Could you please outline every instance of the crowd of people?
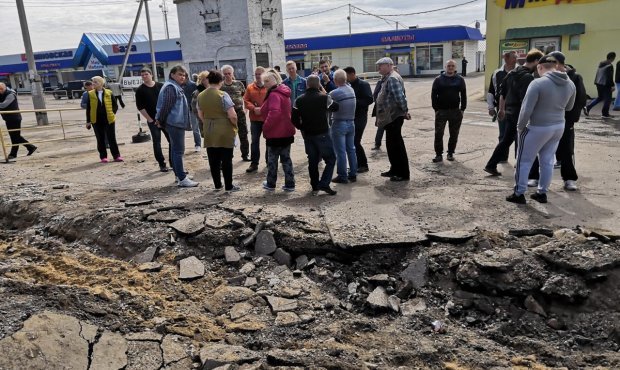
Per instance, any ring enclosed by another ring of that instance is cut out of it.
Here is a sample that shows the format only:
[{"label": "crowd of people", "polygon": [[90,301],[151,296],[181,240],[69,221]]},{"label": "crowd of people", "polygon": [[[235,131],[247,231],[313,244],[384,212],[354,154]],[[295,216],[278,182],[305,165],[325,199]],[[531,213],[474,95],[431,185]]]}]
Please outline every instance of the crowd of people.
[{"label": "crowd of people", "polygon": [[[246,173],[257,172],[261,157],[261,135],[265,140],[265,161],[268,172],[261,186],[268,191],[276,190],[279,162],[285,175],[282,190],[292,192],[296,187],[291,149],[297,129],[301,132],[308,161],[308,172],[313,192],[337,193],[330,185],[356,182],[358,174],[369,172],[367,156],[361,142],[368,120],[370,105],[377,129],[374,151],[380,148],[384,132],[390,169],[380,174],[394,182],[409,181],[410,173],[407,152],[401,131],[404,121],[410,119],[404,82],[390,58],[384,57],[376,62],[380,78],[373,92],[369,83],[359,78],[354,67],[339,69],[324,59],[307,79],[298,75],[295,61],[286,62],[286,75],[275,68],[256,67],[254,81],[246,86],[235,79],[234,68],[228,64],[217,70],[204,71],[190,78],[188,71],[181,64],[172,68],[165,83],[155,82],[150,68],[140,70],[143,83],[135,92],[136,107],[147,122],[151,134],[154,156],[162,172],[174,171],[178,187],[194,187],[199,185],[184,169],[185,131],[193,132],[195,151],[200,152],[205,146],[214,188],[228,192],[240,191],[240,187],[233,183],[233,151],[239,145],[242,160],[250,163]],[[500,176],[497,165],[507,162],[511,145],[515,144],[515,186],[507,201],[524,204],[527,186],[538,188],[531,198],[545,204],[554,166],[560,165],[565,190],[577,190],[577,174],[574,164],[574,124],[579,121],[582,111],[586,116],[597,103],[603,102],[603,118],[608,117],[614,88],[613,63],[617,54],[611,52],[599,66],[595,81],[599,96],[588,104],[583,80],[561,52],[553,51],[546,55],[535,49],[527,54],[523,65],[518,65],[515,52],[503,53],[503,66],[493,73],[487,96],[489,114],[499,123],[498,143],[484,168],[491,176]],[[434,163],[444,160],[444,133],[447,124],[449,133],[446,158],[453,162],[467,100],[466,80],[456,72],[456,61],[448,60],[444,70],[433,82],[431,96],[435,117]],[[118,104],[125,106],[119,93],[105,87],[105,80],[99,76],[86,83],[80,106],[86,110],[86,127],[95,133],[100,162],[108,163],[108,149],[114,161],[123,162],[116,140],[115,126]],[[0,110],[18,110],[15,92],[0,82]],[[30,156],[37,150],[14,129],[11,133],[11,143],[25,145]],[[21,127],[20,114],[2,114],[9,129]],[[161,147],[162,135],[169,142],[168,164]],[[10,159],[16,158],[18,145],[11,147]],[[620,85],[620,68],[616,68],[615,83]],[[323,173],[318,173],[321,160],[324,164]],[[250,127],[246,121],[246,109],[249,113]],[[619,98],[613,109],[620,109]]]},{"label": "crowd of people", "polygon": [[[385,130],[390,169],[381,174],[396,182],[409,180],[410,176],[407,154],[401,131],[404,120],[411,118],[408,110],[404,83],[390,58],[383,58],[376,62],[382,77],[373,93],[369,83],[358,78],[353,67],[342,69],[330,67],[329,61],[321,61],[318,70],[307,78],[301,77],[294,62],[287,62],[285,76],[275,68],[257,67],[254,72],[254,81],[246,86],[235,79],[233,66],[225,65],[218,70],[203,71],[195,76],[195,82],[191,80],[187,70],[181,65],[173,67],[165,84],[154,82],[151,69],[143,68],[140,73],[144,83],[136,90],[136,107],[147,122],[152,137],[153,153],[162,172],[174,171],[178,187],[194,187],[199,185],[184,169],[183,160],[185,131],[198,132],[206,150],[214,189],[230,192],[240,191],[240,187],[233,183],[233,153],[236,146],[240,147],[242,161],[250,162],[247,173],[258,171],[261,157],[261,136],[265,143],[266,177],[261,186],[268,191],[276,191],[279,162],[285,175],[282,190],[289,192],[294,191],[296,186],[291,149],[297,130],[301,131],[308,160],[308,171],[313,191],[336,195],[331,183],[345,184],[356,181],[358,173],[368,172],[368,161],[361,143],[361,139],[368,120],[369,107],[374,103],[373,115],[380,130]],[[87,122],[96,127],[98,122],[105,122],[95,131],[101,162],[107,162],[106,144],[109,148],[115,161],[123,160],[118,152],[114,132],[114,114],[118,107],[110,90],[103,92],[86,92],[83,101],[87,111]],[[169,141],[168,165],[161,148],[162,135]],[[325,161],[323,173],[319,176],[319,163]],[[249,113],[250,126],[248,131],[246,109]],[[196,144],[196,150],[201,151],[201,146]],[[96,91],[98,84],[93,80]]]}]

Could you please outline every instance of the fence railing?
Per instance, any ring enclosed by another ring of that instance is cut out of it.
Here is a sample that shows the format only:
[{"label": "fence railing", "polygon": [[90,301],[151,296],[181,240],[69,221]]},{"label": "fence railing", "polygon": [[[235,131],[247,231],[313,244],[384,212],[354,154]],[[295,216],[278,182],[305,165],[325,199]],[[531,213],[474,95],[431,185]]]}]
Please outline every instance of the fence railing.
[{"label": "fence railing", "polygon": [[[36,109],[31,109],[8,111],[3,111],[2,114],[17,114],[40,113],[58,112],[59,116],[59,122],[54,122],[47,125],[22,127],[17,129],[4,129],[0,125],[0,143],[4,157],[5,162],[9,162],[9,154],[10,148],[24,144],[14,144],[4,135],[11,132],[20,131],[48,131],[51,135],[46,135],[46,139],[28,141],[32,144],[36,144],[86,138],[92,138],[92,133],[85,135],[72,135],[75,133],[69,131],[70,127],[83,126],[85,121],[69,122],[62,117],[62,112],[71,111],[84,111],[78,107],[76,108],[58,108]],[[62,137],[53,138],[53,134],[50,133],[54,130],[58,130],[62,132]]]}]

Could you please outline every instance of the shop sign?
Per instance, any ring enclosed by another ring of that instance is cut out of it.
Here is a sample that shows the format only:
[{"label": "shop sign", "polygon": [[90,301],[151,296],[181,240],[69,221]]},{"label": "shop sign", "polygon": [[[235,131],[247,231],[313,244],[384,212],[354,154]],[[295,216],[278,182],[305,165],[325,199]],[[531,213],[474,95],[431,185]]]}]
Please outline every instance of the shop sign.
[{"label": "shop sign", "polygon": [[103,69],[103,66],[99,60],[93,55],[88,62],[86,68],[86,70],[98,70]]},{"label": "shop sign", "polygon": [[413,42],[415,38],[414,35],[410,34],[408,35],[403,35],[387,36],[381,37],[381,43],[398,43]]},{"label": "shop sign", "polygon": [[295,44],[288,44],[285,46],[285,50],[289,51],[290,50],[304,50],[308,48],[308,44],[306,43],[299,43]]},{"label": "shop sign", "polygon": [[[117,54],[120,53],[125,53],[127,49],[127,45],[122,45],[114,44],[113,43],[112,48],[113,53]],[[132,44],[131,47],[130,51],[133,52],[137,52],[137,48],[135,44]]]},{"label": "shop sign", "polygon": [[523,40],[504,40],[500,41],[500,55],[502,55],[506,52],[512,51],[516,53],[518,59],[525,58],[527,55],[530,45],[529,40],[525,39]]},{"label": "shop sign", "polygon": [[572,4],[582,4],[595,2],[599,2],[602,0],[538,0],[534,1],[530,0],[496,0],[496,4],[501,7],[505,9],[524,8],[532,8],[536,7],[553,5]]},{"label": "shop sign", "polygon": [[123,88],[136,88],[140,86],[143,82],[141,77],[123,77],[121,80],[121,84]]},{"label": "shop sign", "polygon": [[[67,50],[65,51],[48,52],[42,53],[38,53],[34,54],[34,59],[37,60],[46,60],[66,58],[72,58],[73,56],[73,51],[71,50]],[[27,59],[26,54],[21,54],[21,60],[25,62]]]}]

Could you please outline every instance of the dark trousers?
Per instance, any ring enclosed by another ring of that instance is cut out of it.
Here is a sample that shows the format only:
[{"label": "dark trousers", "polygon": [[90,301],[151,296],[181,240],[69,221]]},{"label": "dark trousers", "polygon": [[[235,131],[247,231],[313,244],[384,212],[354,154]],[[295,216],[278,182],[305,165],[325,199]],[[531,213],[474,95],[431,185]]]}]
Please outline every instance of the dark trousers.
[{"label": "dark trousers", "polygon": [[[578,177],[574,163],[574,122],[566,120],[564,131],[559,143],[556,153],[556,160],[561,160],[561,168],[560,168],[562,179],[565,181],[570,180],[577,181]],[[539,162],[537,157],[530,171],[528,178],[537,180],[540,178],[539,169]]]},{"label": "dark trousers", "polygon": [[[258,165],[260,158],[260,140],[262,133],[263,122],[259,121],[251,121],[250,127],[251,135],[251,163],[254,165]],[[267,163],[267,152],[265,156],[265,160]]]},{"label": "dark trousers", "polygon": [[[328,131],[323,134],[311,136],[304,136],[304,141],[305,149],[308,159],[308,169],[310,178],[310,182],[313,190],[320,186],[323,187],[328,187],[332,178],[336,162],[336,156],[334,150],[332,141]],[[325,166],[322,175],[319,181],[319,171],[318,166],[322,159],[325,161]]]},{"label": "dark trousers", "polygon": [[368,120],[367,114],[357,117],[356,116],[354,121],[355,125],[354,145],[355,145],[357,161],[358,167],[368,167],[367,156],[366,158],[365,152],[361,144],[361,140]]},{"label": "dark trousers", "polygon": [[491,168],[496,168],[499,162],[507,160],[510,151],[510,147],[514,142],[517,147],[517,132],[518,114],[506,114],[504,121],[505,128],[504,133],[500,141],[497,145],[491,157],[487,163],[486,167]]},{"label": "dark trousers", "polygon": [[598,94],[598,97],[594,99],[588,104],[587,109],[590,110],[600,102],[603,101],[602,116],[608,116],[612,100],[612,87],[603,86],[599,85],[596,85]]},{"label": "dark trousers", "polygon": [[410,174],[408,158],[404,142],[401,131],[404,121],[404,117],[400,117],[385,126],[386,138],[386,145],[388,157],[391,166],[389,172],[394,176],[399,176],[405,178],[409,178]]},{"label": "dark trousers", "polygon": [[441,109],[435,112],[435,136],[434,145],[435,153],[440,157],[443,153],[443,138],[447,122],[449,126],[448,154],[453,154],[457,145],[458,137],[463,117],[463,112],[459,108],[455,109]]},{"label": "dark trousers", "polygon": [[233,179],[232,181],[233,169],[232,159],[233,157],[233,148],[228,148],[217,147],[213,148],[207,148],[207,152],[210,170],[215,188],[219,190],[222,186],[220,171],[222,173],[224,178],[225,190],[230,190],[233,186]]},{"label": "dark trousers", "polygon": [[[238,119],[237,123],[238,125],[238,134],[240,145],[240,149],[242,158],[248,158],[250,154],[250,144],[248,140],[248,130],[245,113],[243,109],[239,109],[241,110],[236,111]],[[262,132],[262,125],[261,130]]]},{"label": "dark trousers", "polygon": [[382,128],[378,127],[376,132],[375,139],[375,147],[379,147],[381,146],[385,130]]},{"label": "dark trousers", "polygon": [[92,126],[95,133],[96,138],[97,142],[97,149],[99,153],[100,159],[107,158],[106,139],[110,149],[113,158],[116,158],[120,156],[120,154],[115,134],[115,123],[110,124],[106,123],[93,123]]},{"label": "dark trousers", "polygon": [[125,108],[125,104],[122,99],[122,96],[118,95],[120,96],[114,96],[114,97],[117,101],[117,102],[121,107],[122,108],[124,109]]},{"label": "dark trousers", "polygon": [[29,143],[26,139],[21,136],[21,119],[13,121],[6,121],[6,125],[8,130],[18,130],[16,131],[9,131],[9,134],[12,146],[10,151],[10,155],[15,157],[17,155],[19,147],[18,145],[24,145],[28,149],[34,146]]},{"label": "dark trousers", "polygon": [[157,127],[154,123],[147,123],[151,134],[154,156],[160,166],[165,166],[166,164],[164,156],[161,147],[161,138],[162,132],[169,144],[169,148],[168,152],[169,162],[172,166],[172,156],[169,136],[166,130],[162,128]]}]

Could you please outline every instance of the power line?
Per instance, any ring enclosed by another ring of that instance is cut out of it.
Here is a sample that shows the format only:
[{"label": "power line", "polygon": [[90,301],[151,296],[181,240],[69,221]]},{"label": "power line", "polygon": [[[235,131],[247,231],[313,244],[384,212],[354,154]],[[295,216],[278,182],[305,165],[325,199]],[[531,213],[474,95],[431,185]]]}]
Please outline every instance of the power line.
[{"label": "power line", "polygon": [[364,13],[355,12],[355,14],[361,15],[365,15],[375,17],[384,21],[389,24],[388,22],[392,22],[398,26],[398,24],[405,25],[403,26],[407,27],[404,23],[398,20],[393,20],[385,18],[382,16],[374,14],[358,7],[354,6],[352,6],[353,8],[362,12]]},{"label": "power line", "polygon": [[444,10],[451,9],[462,6],[477,2],[480,0],[471,0],[466,2],[465,2],[445,7],[424,11],[408,13],[398,14],[377,14],[374,16],[389,17],[396,17],[413,15],[417,15],[430,13]]},{"label": "power line", "polygon": [[348,6],[348,4],[346,4],[337,7],[321,11],[313,13],[297,16],[285,18],[282,20],[287,20],[301,18],[315,15],[324,13],[342,8]]}]

